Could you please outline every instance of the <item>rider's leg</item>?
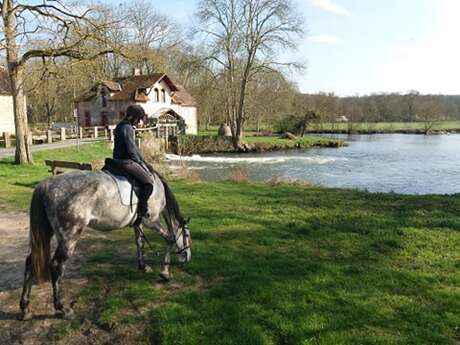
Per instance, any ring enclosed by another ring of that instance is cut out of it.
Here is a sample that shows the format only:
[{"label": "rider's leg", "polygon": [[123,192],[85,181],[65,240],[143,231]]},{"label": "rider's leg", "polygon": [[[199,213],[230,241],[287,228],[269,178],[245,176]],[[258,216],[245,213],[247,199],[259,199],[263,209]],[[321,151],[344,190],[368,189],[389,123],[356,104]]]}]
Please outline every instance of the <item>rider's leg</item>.
[{"label": "rider's leg", "polygon": [[138,217],[142,217],[146,215],[148,212],[148,200],[151,195],[153,191],[153,186],[151,183],[147,183],[142,185],[141,190],[139,194],[138,215]]},{"label": "rider's leg", "polygon": [[148,200],[153,191],[153,179],[151,174],[144,168],[139,164],[135,162],[132,162],[123,166],[123,169],[137,181],[141,186],[141,190],[139,194],[138,216],[138,220],[136,220],[136,223],[140,224],[141,218],[148,213]]}]

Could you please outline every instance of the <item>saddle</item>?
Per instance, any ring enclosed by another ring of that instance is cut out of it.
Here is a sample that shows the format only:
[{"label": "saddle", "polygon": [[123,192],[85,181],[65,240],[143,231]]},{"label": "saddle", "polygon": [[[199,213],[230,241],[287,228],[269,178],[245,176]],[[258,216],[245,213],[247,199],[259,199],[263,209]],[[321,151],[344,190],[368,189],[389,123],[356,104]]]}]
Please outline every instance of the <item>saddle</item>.
[{"label": "saddle", "polygon": [[121,202],[123,205],[132,207],[137,206],[138,202],[138,196],[140,189],[140,187],[134,178],[131,177],[128,173],[123,170],[123,164],[119,163],[115,160],[110,158],[106,158],[104,166],[101,170],[105,173],[112,177],[118,188]]}]

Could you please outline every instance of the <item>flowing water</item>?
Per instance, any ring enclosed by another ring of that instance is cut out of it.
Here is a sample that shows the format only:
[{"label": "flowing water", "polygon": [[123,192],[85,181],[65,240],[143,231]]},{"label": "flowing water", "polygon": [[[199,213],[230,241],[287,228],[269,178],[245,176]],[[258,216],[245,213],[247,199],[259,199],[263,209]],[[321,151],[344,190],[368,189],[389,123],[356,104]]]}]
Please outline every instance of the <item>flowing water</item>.
[{"label": "flowing water", "polygon": [[408,194],[451,194],[460,192],[460,134],[423,136],[425,135],[384,134],[380,135],[337,135],[332,137],[347,140],[349,146],[340,148],[319,148],[304,150],[279,151],[260,154],[235,154],[179,156],[167,155],[173,165],[185,160],[189,167],[197,172],[202,179],[207,180],[225,179],[236,170],[243,171],[251,181],[266,181],[275,178],[306,181],[311,183],[329,187],[339,187],[365,189],[374,192],[394,192]]}]

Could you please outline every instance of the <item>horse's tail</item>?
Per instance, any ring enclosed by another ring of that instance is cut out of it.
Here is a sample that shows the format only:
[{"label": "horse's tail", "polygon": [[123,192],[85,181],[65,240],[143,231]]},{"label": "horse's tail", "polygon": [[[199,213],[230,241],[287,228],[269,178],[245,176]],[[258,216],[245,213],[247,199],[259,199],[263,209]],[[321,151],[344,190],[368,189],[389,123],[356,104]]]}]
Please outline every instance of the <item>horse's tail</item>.
[{"label": "horse's tail", "polygon": [[30,237],[31,257],[33,272],[38,284],[50,280],[50,241],[53,234],[53,230],[46,213],[43,196],[42,188],[39,185],[34,191],[31,202],[30,209]]}]

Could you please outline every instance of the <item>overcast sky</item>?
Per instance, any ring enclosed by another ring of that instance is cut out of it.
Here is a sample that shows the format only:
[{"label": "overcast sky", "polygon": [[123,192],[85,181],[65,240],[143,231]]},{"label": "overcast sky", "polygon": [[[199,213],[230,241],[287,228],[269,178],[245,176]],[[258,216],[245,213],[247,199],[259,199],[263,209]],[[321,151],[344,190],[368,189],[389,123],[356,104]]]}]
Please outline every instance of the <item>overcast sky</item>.
[{"label": "overcast sky", "polygon": [[[292,57],[307,63],[307,71],[294,77],[302,92],[311,93],[322,91],[336,93],[340,95],[367,94],[374,92],[402,92],[414,89],[424,93],[460,94],[460,0],[293,0],[297,7],[305,15],[307,30],[298,50]],[[191,23],[197,0],[154,1],[155,7],[160,11],[171,16],[185,28]]]}]

